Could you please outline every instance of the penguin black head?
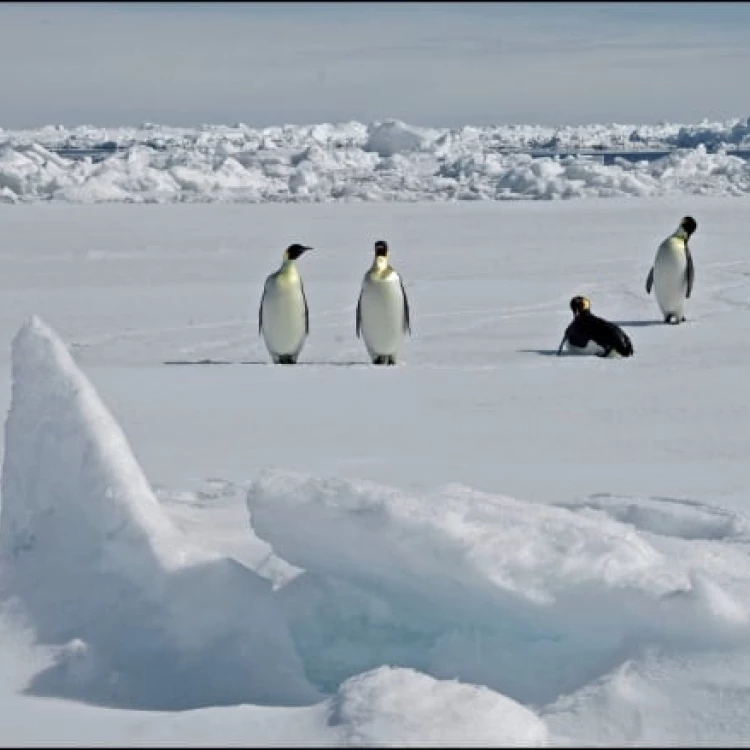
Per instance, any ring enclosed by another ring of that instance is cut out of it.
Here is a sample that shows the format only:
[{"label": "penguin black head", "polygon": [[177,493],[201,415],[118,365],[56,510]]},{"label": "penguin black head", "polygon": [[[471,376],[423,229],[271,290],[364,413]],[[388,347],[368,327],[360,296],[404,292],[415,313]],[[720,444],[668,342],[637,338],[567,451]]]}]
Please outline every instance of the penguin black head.
[{"label": "penguin black head", "polygon": [[590,300],[586,297],[581,295],[573,297],[570,301],[570,307],[572,312],[576,316],[585,311],[590,311]]},{"label": "penguin black head", "polygon": [[285,252],[285,257],[289,260],[296,260],[305,252],[313,249],[312,247],[306,246],[296,243],[289,246]]},{"label": "penguin black head", "polygon": [[684,230],[689,238],[696,230],[697,224],[694,218],[690,216],[686,216],[681,220],[680,224],[680,228]]},{"label": "penguin black head", "polygon": [[383,240],[379,240],[375,242],[374,248],[375,250],[375,255],[378,257],[386,257],[389,251],[387,242]]}]

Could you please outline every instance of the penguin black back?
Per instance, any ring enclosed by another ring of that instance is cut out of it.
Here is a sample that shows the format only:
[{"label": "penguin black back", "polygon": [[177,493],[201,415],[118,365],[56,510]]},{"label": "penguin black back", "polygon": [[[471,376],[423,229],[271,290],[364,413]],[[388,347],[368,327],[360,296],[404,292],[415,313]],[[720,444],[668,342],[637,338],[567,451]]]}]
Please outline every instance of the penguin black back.
[{"label": "penguin black back", "polygon": [[628,357],[634,354],[632,342],[625,332],[618,325],[592,314],[590,307],[590,301],[587,297],[581,295],[571,298],[569,305],[574,315],[574,319],[567,328],[558,351],[560,355],[566,340],[572,346],[584,350],[591,341],[603,349],[599,356],[608,357],[613,350],[622,357]]}]

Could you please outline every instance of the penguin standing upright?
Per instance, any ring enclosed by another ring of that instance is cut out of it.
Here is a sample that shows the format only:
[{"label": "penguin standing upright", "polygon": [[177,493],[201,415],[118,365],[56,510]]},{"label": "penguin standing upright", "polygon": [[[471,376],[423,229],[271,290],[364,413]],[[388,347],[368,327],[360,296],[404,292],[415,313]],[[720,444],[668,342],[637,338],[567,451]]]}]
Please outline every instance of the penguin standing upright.
[{"label": "penguin standing upright", "polygon": [[309,312],[302,281],[296,266],[296,260],[305,252],[314,248],[298,244],[291,244],[284,253],[282,263],[279,269],[266,278],[259,308],[259,331],[275,364],[295,364],[309,333]]},{"label": "penguin standing upright", "polygon": [[666,323],[677,324],[685,321],[684,310],[685,300],[691,297],[694,280],[694,269],[693,260],[688,245],[688,240],[698,227],[694,218],[686,216],[681,221],[676,231],[662,242],[657,251],[654,263],[648,274],[646,282],[646,290],[649,295],[653,286],[658,304]]},{"label": "penguin standing upright", "polygon": [[386,241],[380,240],[375,243],[375,255],[372,265],[363,278],[361,289],[356,311],[356,330],[357,338],[361,334],[373,365],[395,365],[406,333],[411,333],[409,304],[401,277],[389,264],[389,249]]}]

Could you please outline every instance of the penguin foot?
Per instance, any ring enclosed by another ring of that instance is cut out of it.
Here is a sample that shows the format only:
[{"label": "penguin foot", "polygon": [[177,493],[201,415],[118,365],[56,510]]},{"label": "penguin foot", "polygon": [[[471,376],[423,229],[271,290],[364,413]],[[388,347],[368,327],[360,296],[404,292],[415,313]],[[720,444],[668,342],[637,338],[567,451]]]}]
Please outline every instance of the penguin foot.
[{"label": "penguin foot", "polygon": [[[665,323],[671,324],[674,325],[679,323],[682,321],[675,314],[671,313],[665,316]],[[684,317],[682,320],[684,321]]]},{"label": "penguin foot", "polygon": [[276,364],[284,364],[282,365],[296,364],[296,358],[292,355],[282,355],[276,358]]},{"label": "penguin foot", "polygon": [[372,363],[375,365],[396,365],[395,356],[391,355],[377,355],[372,358]]}]

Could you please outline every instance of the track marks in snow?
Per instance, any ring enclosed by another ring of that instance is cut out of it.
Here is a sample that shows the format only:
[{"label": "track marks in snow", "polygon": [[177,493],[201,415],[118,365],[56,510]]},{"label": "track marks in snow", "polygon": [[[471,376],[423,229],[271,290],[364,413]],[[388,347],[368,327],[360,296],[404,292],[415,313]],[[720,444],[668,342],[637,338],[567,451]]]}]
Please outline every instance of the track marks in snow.
[{"label": "track marks in snow", "polygon": [[193,324],[193,323],[177,326],[153,327],[138,329],[128,329],[124,331],[106,333],[72,342],[69,347],[80,350],[116,342],[120,342],[132,339],[146,339],[161,334],[181,333],[185,331],[200,330],[211,330],[239,326],[240,319],[221,321],[211,323]]},{"label": "track marks in snow", "polygon": [[187,322],[183,325],[155,326],[114,331],[77,339],[69,344],[70,351],[79,359],[116,361],[160,361],[165,357],[190,358],[199,353],[204,356],[214,356],[225,353],[248,352],[252,347],[252,332],[246,319],[237,318],[219,321],[202,323]]}]

